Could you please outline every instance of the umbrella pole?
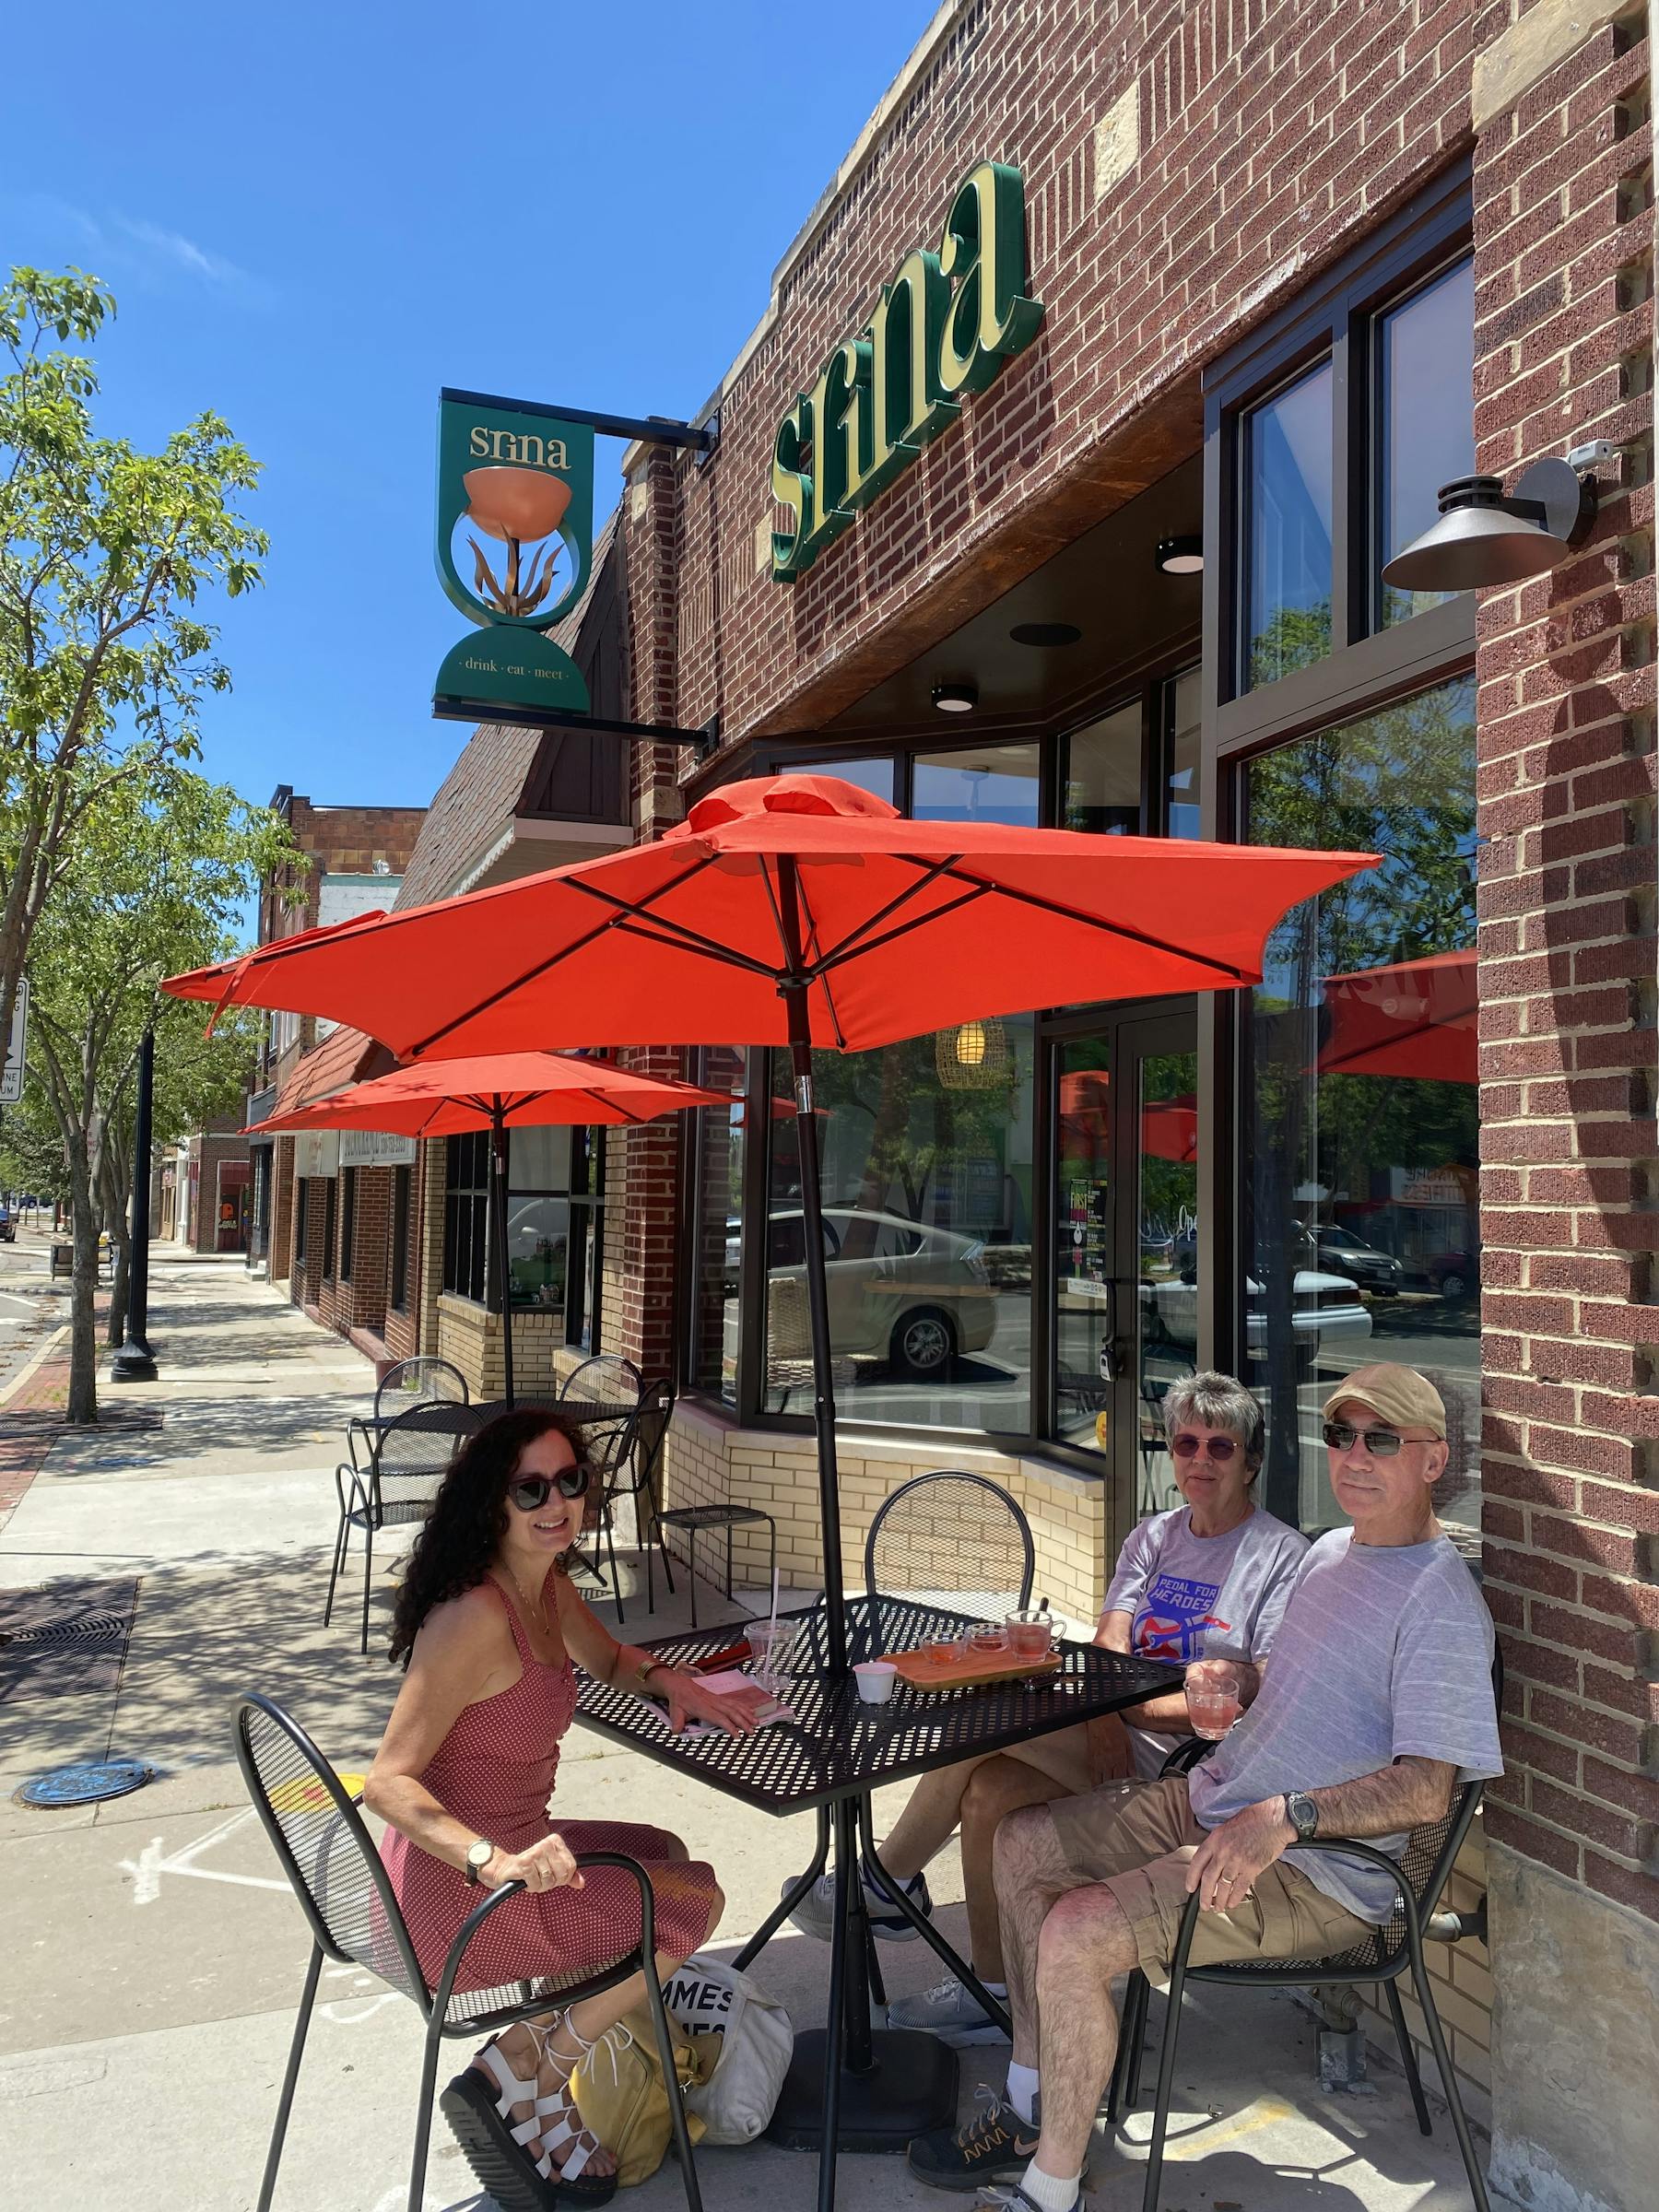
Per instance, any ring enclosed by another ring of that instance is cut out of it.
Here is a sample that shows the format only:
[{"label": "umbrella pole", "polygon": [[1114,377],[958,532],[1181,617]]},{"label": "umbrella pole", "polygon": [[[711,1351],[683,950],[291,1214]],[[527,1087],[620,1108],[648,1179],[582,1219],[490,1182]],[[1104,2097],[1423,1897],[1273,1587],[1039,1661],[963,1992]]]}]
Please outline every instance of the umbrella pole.
[{"label": "umbrella pole", "polygon": [[816,1430],[823,1537],[828,1668],[831,1679],[844,1678],[848,1669],[843,1605],[831,1350],[824,1241],[818,1119],[815,1112],[806,986],[784,986],[792,1062],[801,1180],[806,1283],[814,1371]]},{"label": "umbrella pole", "polygon": [[508,1142],[502,1103],[498,1097],[491,1105],[492,1191],[491,1205],[498,1278],[501,1306],[504,1394],[509,1409],[515,1405],[512,1351],[507,1204]]}]

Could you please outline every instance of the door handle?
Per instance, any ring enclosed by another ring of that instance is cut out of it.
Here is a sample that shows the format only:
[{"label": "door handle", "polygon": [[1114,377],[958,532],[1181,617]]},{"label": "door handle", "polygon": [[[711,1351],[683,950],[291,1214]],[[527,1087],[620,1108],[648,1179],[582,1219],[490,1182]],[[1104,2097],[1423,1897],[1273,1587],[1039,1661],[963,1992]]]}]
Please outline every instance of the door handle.
[{"label": "door handle", "polygon": [[1117,1303],[1115,1280],[1109,1279],[1102,1286],[1106,1294],[1104,1325],[1099,1354],[1100,1379],[1107,1382],[1115,1382],[1119,1378],[1119,1356],[1117,1339]]}]

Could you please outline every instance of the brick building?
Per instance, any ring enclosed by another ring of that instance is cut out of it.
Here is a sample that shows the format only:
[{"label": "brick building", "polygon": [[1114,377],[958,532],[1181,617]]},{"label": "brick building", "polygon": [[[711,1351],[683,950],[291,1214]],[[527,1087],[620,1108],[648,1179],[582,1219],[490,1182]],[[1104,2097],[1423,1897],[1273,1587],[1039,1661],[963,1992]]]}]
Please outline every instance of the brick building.
[{"label": "brick building", "polygon": [[[624,714],[685,730],[718,726],[713,756],[669,745],[634,748],[636,833],[649,836],[725,777],[829,768],[934,819],[978,817],[1379,852],[1371,890],[1334,894],[1288,921],[1255,994],[1042,1011],[824,1067],[830,1230],[850,1289],[837,1324],[850,1555],[878,1500],[912,1470],[944,1464],[983,1467],[1019,1494],[1034,1525],[1041,1585],[1069,1613],[1096,1607],[1119,1539],[1170,1493],[1155,1410],[1194,1363],[1230,1367],[1260,1390],[1271,1445],[1265,1502],[1316,1530],[1335,1519],[1316,1430],[1321,1396],[1353,1365],[1394,1356],[1423,1368],[1453,1420],[1441,1521],[1482,1567],[1506,1662],[1509,1767],[1459,1877],[1458,1902],[1489,1898],[1491,1948],[1435,1947],[1456,2063],[1491,2136],[1495,2185],[1536,2207],[1650,2203],[1659,2130],[1653,156],[1647,17],[1616,0],[962,0],[943,6],[791,247],[703,417],[720,427],[712,458],[631,448],[612,556],[620,587],[583,633],[615,630]],[[800,1347],[777,1283],[789,1276],[798,1192],[767,1058],[734,1040],[679,1071],[731,1088],[730,1112],[629,1135],[606,1160],[613,1290],[599,1339],[681,1386],[666,1481],[676,1498],[735,1497],[772,1510],[802,1580],[819,1565]],[[1418,594],[1384,584],[1382,564],[1428,525],[1439,484],[1608,441],[1593,464],[1599,507],[1591,535],[1548,573],[1485,594]],[[1006,311],[990,375],[930,322],[925,267],[971,171],[1018,172],[1030,326],[983,266],[980,329]],[[915,372],[872,398],[870,347]],[[937,341],[962,353],[931,387],[916,353]]]}]

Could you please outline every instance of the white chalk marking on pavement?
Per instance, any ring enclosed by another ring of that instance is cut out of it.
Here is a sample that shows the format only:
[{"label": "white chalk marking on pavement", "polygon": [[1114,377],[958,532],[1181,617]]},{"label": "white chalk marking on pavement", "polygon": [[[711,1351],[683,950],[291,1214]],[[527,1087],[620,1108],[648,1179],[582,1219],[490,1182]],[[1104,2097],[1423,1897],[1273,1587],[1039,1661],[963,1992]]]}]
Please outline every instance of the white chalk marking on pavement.
[{"label": "white chalk marking on pavement", "polygon": [[337,2024],[357,2024],[370,2018],[388,2003],[395,2004],[401,2001],[401,1993],[382,1985],[376,1987],[376,1978],[366,1970],[347,1963],[328,1969],[324,1979],[353,1979],[366,1986],[323,2004],[320,2009],[323,2017]]},{"label": "white chalk marking on pavement", "polygon": [[118,1860],[117,1870],[133,1876],[135,1906],[154,1901],[160,1892],[163,1874],[188,1876],[232,1885],[287,1892],[290,1885],[281,1880],[237,1874],[194,1864],[199,1855],[254,1818],[251,1809],[238,1813],[170,1856],[164,1853],[161,1837],[154,1837],[135,1860]]},{"label": "white chalk marking on pavement", "polygon": [[42,1363],[60,1340],[68,1335],[68,1324],[62,1324],[50,1335],[7,1385],[0,1393],[0,1406],[7,1404]]}]

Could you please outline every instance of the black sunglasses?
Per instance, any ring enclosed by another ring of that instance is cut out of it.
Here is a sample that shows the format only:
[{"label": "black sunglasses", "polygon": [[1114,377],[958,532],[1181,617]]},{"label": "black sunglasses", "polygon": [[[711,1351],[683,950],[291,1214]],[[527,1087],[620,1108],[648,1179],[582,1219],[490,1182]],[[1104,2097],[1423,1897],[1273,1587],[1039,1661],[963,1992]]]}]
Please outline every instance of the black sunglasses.
[{"label": "black sunglasses", "polygon": [[1239,1448],[1235,1440],[1225,1436],[1215,1436],[1203,1440],[1185,1431],[1173,1438],[1171,1448],[1175,1457],[1185,1460],[1196,1457],[1202,1448],[1206,1450],[1209,1457],[1219,1465],[1230,1462]]},{"label": "black sunglasses", "polygon": [[537,1511],[547,1503],[555,1488],[565,1500],[573,1500],[584,1495],[590,1485],[590,1470],[586,1465],[579,1463],[555,1476],[541,1475],[514,1480],[507,1485],[507,1496],[514,1506],[524,1512]]},{"label": "black sunglasses", "polygon": [[1361,1438],[1370,1455],[1380,1458],[1395,1456],[1406,1442],[1426,1441],[1407,1438],[1390,1429],[1357,1430],[1350,1422],[1328,1421],[1323,1425],[1323,1438],[1327,1446],[1342,1453],[1350,1449],[1357,1438]]}]

